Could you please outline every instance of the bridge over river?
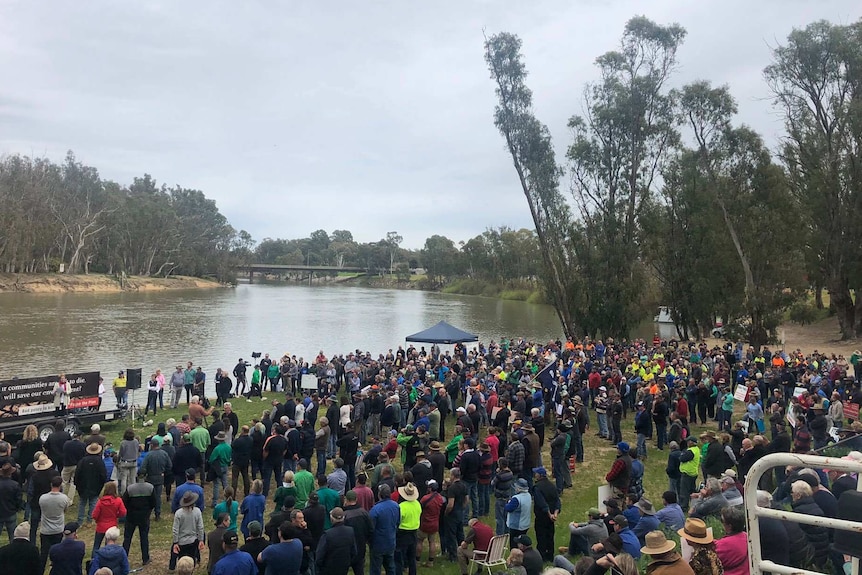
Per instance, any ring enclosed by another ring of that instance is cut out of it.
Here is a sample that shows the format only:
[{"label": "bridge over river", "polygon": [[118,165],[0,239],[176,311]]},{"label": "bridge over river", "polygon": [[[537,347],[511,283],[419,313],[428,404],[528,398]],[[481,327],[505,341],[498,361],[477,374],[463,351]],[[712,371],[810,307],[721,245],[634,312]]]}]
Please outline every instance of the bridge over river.
[{"label": "bridge over river", "polygon": [[309,274],[309,280],[316,273],[320,275],[325,275],[343,273],[347,273],[368,274],[367,268],[355,267],[317,266],[297,264],[248,264],[235,266],[236,272],[247,273],[249,281],[253,281],[254,274],[267,275],[265,274],[281,275],[305,272]]}]

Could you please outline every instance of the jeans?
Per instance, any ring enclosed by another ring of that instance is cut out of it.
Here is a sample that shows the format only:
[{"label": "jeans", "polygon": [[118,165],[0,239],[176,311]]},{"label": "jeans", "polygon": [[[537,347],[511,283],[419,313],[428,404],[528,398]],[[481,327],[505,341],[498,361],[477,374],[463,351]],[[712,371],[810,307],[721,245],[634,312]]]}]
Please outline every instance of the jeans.
[{"label": "jeans", "polygon": [[92,521],[92,513],[98,501],[99,497],[98,495],[90,497],[84,497],[79,494],[78,513],[77,522],[82,526],[86,518],[88,522]]},{"label": "jeans", "polygon": [[190,399],[193,394],[193,385],[188,384],[190,385],[184,385],[184,389],[186,393],[186,399],[188,405],[190,403]]},{"label": "jeans", "polygon": [[36,541],[37,532],[37,528],[39,527],[41,516],[41,509],[37,501],[35,504],[31,504],[30,532],[30,541],[32,542]]},{"label": "jeans", "polygon": [[325,474],[327,459],[326,449],[316,449],[317,465],[317,475]]},{"label": "jeans", "polygon": [[125,524],[124,533],[123,547],[128,555],[130,548],[133,535],[136,527],[139,531],[141,550],[141,557],[143,562],[146,563],[150,560],[149,549],[149,541],[148,537],[149,531],[149,517],[146,521],[140,522],[127,520]]},{"label": "jeans", "polygon": [[161,484],[154,484],[154,496],[156,497],[155,512],[155,516],[158,520],[161,517],[163,485]]},{"label": "jeans", "polygon": [[637,449],[638,457],[642,460],[646,460],[647,456],[647,450],[646,443],[647,437],[643,434],[637,434]]},{"label": "jeans", "polygon": [[604,438],[609,437],[608,430],[607,421],[607,417],[606,413],[597,413],[597,417],[599,429],[599,435]]},{"label": "jeans", "polygon": [[105,537],[105,533],[101,533],[97,531],[94,536],[94,542],[93,547],[91,551],[91,558],[94,557],[96,551],[100,548],[103,541]]},{"label": "jeans", "polygon": [[171,390],[171,401],[170,406],[172,410],[177,407],[180,401],[183,391],[183,387],[172,387]]},{"label": "jeans", "polygon": [[506,515],[505,506],[507,502],[507,498],[497,497],[495,495],[495,535],[502,535],[506,533]]},{"label": "jeans", "polygon": [[248,464],[241,466],[234,464],[232,467],[231,478],[232,476],[232,488],[236,495],[240,476],[243,478],[243,486],[244,496],[248,496],[250,483]]},{"label": "jeans", "polygon": [[695,492],[696,488],[697,476],[691,476],[684,473],[681,476],[680,481],[679,504],[684,512],[688,512],[691,494]]},{"label": "jeans", "polygon": [[669,478],[669,491],[676,493],[679,499],[681,488],[681,477],[673,478]]},{"label": "jeans", "polygon": [[126,389],[119,389],[115,391],[115,395],[117,407],[124,410],[127,406],[127,393]]},{"label": "jeans", "polygon": [[618,443],[622,441],[621,422],[619,419],[612,419],[612,431],[611,438],[614,443]]},{"label": "jeans", "polygon": [[14,531],[17,525],[17,514],[4,518],[0,519],[0,532],[1,534],[4,527],[9,537],[10,544],[14,538]]},{"label": "jeans", "polygon": [[42,568],[40,572],[44,572],[49,556],[50,547],[61,542],[63,538],[62,532],[57,534],[40,534],[40,555]]},{"label": "jeans", "polygon": [[581,463],[584,461],[584,449],[583,438],[581,434],[578,434],[572,438],[575,443],[576,462]]},{"label": "jeans", "polygon": [[442,545],[444,553],[454,561],[457,557],[457,548],[464,539],[463,529],[464,521],[464,510],[458,509],[454,509],[444,518],[443,541]]},{"label": "jeans", "polygon": [[[268,495],[270,483],[270,479],[274,470],[272,463],[264,461],[262,465],[261,473],[261,477],[263,484],[263,489],[262,493],[266,498]],[[280,471],[281,467],[281,463],[279,461],[278,470]]]},{"label": "jeans", "polygon": [[657,449],[662,450],[667,442],[667,424],[656,424],[657,438]]},{"label": "jeans", "polygon": [[334,459],[336,455],[336,443],[337,439],[336,434],[334,431],[330,435],[328,443],[326,452],[326,456],[331,459]]},{"label": "jeans", "polygon": [[586,556],[590,556],[591,550],[587,540],[584,536],[577,534],[570,534],[568,554],[572,556],[579,554]]},{"label": "jeans", "polygon": [[215,507],[218,502],[220,492],[227,488],[228,484],[227,469],[224,465],[219,465],[214,468],[215,473],[215,477],[213,481],[213,493],[212,506]]},{"label": "jeans", "polygon": [[482,517],[489,515],[490,509],[490,484],[486,484],[478,483],[479,516]]},{"label": "jeans", "polygon": [[157,409],[158,391],[152,390],[154,391],[148,391],[148,396],[147,403],[145,409],[145,415],[148,415],[150,408],[155,416]]},{"label": "jeans", "polygon": [[478,485],[477,481],[463,481],[467,489],[467,494],[470,500],[471,504],[471,517],[475,518],[479,516],[478,499]]},{"label": "jeans", "polygon": [[137,466],[137,462],[129,462],[121,461],[118,465],[119,469],[118,474],[118,485],[120,497],[124,494],[128,486],[135,483],[136,479]]},{"label": "jeans", "polygon": [[389,575],[396,575],[394,557],[394,550],[382,553],[372,550],[371,549],[370,568],[370,575],[381,575],[381,567],[385,568],[386,574]]},{"label": "jeans", "polygon": [[417,545],[417,531],[398,530],[396,540],[396,550],[394,558],[395,566],[395,574],[402,574],[405,566],[409,569],[408,575],[416,575],[417,571],[416,551]]}]

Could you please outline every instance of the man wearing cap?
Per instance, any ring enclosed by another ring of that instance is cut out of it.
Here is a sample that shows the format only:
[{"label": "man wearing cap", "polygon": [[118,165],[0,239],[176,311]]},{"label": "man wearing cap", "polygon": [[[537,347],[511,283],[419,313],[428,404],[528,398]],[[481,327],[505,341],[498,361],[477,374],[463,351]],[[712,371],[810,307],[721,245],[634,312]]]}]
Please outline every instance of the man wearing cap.
[{"label": "man wearing cap", "polygon": [[118,377],[114,378],[112,386],[115,396],[118,409],[125,409],[127,406],[127,381],[124,370],[118,372]]},{"label": "man wearing cap", "polygon": [[530,528],[533,499],[529,492],[530,487],[526,480],[522,478],[515,481],[515,493],[506,504],[504,508],[507,514],[506,525],[510,535],[510,541],[518,536],[526,533]]},{"label": "man wearing cap", "polygon": [[151,483],[154,487],[157,499],[156,504],[155,515],[156,521],[160,520],[161,515],[162,495],[164,484],[165,473],[172,471],[172,461],[166,452],[160,449],[158,440],[154,439],[150,443],[150,450],[145,457],[138,472],[139,475],[145,477],[147,482]]},{"label": "man wearing cap", "polygon": [[[607,537],[609,532],[602,518],[599,509],[594,507],[589,509],[587,513],[587,522],[582,523],[570,522],[569,527],[570,535],[568,548],[560,548],[561,552],[574,556],[581,555],[589,557],[591,547]],[[553,560],[554,566],[563,568],[570,572],[574,572],[574,564],[563,555],[556,555]]]},{"label": "man wearing cap", "polygon": [[546,562],[552,562],[554,554],[554,528],[561,509],[560,498],[555,486],[551,483],[547,476],[547,470],[543,467],[537,467],[532,470],[535,482],[533,488],[535,520],[535,529],[537,549]]},{"label": "man wearing cap", "polygon": [[85,546],[84,542],[78,540],[77,533],[79,526],[76,522],[65,523],[62,533],[62,538],[60,542],[52,546],[44,552],[46,558],[50,557],[52,565],[51,574],[56,575],[77,574],[81,573],[81,566],[83,562],[85,554]]},{"label": "man wearing cap", "polygon": [[645,545],[641,548],[641,552],[649,556],[650,560],[646,569],[646,573],[652,575],[694,575],[694,572],[687,562],[675,551],[676,543],[666,538],[664,532],[655,530],[645,535]]},{"label": "man wearing cap", "polygon": [[263,535],[263,527],[260,521],[250,521],[247,526],[249,534],[244,543],[239,550],[248,553],[255,560],[255,564],[259,567],[261,566],[257,563],[257,556],[271,543]]},{"label": "man wearing cap", "polygon": [[[65,512],[71,505],[69,498],[61,490],[64,480],[58,475],[51,479],[51,491],[39,497],[38,504],[41,511],[40,534],[40,553],[43,571],[46,564],[51,546],[60,543],[63,537],[65,521]],[[77,529],[77,524],[75,524],[75,532]]]},{"label": "man wearing cap", "polygon": [[357,556],[357,547],[353,528],[345,524],[345,513],[341,507],[335,507],[329,512],[331,528],[324,532],[317,546],[315,567],[317,575],[346,575]]},{"label": "man wearing cap", "polygon": [[95,507],[102,490],[108,478],[104,460],[101,455],[102,447],[97,443],[92,443],[86,447],[86,455],[81,460],[76,468],[74,480],[79,497],[77,522],[81,524],[86,519],[88,523],[92,521],[92,512]]},{"label": "man wearing cap", "polygon": [[29,537],[30,523],[26,521],[15,527],[12,541],[7,545],[0,548],[0,565],[10,573],[17,575],[42,575],[40,556],[36,545],[31,542]]},{"label": "man wearing cap", "polygon": [[640,558],[641,553],[639,543],[637,538],[628,526],[628,520],[620,514],[613,517],[609,523],[613,526],[614,532],[607,538],[592,546],[591,551],[595,554],[606,553],[610,552],[615,554],[621,551],[629,554],[636,560]]},{"label": "man wearing cap", "polygon": [[258,575],[258,568],[254,558],[248,552],[237,549],[239,541],[238,535],[235,530],[227,530],[222,533],[221,539],[218,543],[221,547],[221,554],[209,571],[213,575]]},{"label": "man wearing cap", "polygon": [[617,444],[617,457],[605,479],[610,485],[616,498],[622,500],[627,493],[630,486],[632,467],[632,459],[629,454],[630,448],[626,442],[621,442]]},{"label": "man wearing cap", "polygon": [[514,542],[523,554],[523,565],[527,575],[539,575],[543,572],[544,564],[541,555],[532,545],[532,541],[526,534],[522,534],[514,539]]}]

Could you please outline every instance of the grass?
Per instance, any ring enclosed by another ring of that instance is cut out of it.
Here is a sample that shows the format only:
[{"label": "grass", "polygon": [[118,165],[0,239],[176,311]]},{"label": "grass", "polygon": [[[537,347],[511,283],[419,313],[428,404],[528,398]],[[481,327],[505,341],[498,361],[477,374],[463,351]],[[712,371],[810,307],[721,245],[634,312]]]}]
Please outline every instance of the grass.
[{"label": "grass", "polygon": [[[607,440],[601,439],[595,435],[596,429],[591,428],[584,436],[586,461],[578,465],[572,477],[574,488],[565,490],[562,499],[562,510],[555,534],[556,546],[568,545],[568,524],[573,521],[584,521],[586,512],[589,508],[597,505],[597,487],[604,482],[604,478],[616,455],[616,450]],[[140,571],[145,574],[165,573],[171,540],[172,515],[163,509],[163,516],[160,522],[151,524],[150,539],[152,563]],[[661,495],[667,488],[665,469],[667,451],[657,451],[651,442],[647,459],[644,480],[645,494],[657,507],[661,506]],[[234,401],[233,405],[241,424],[250,422],[252,417],[259,417],[264,409],[268,409],[275,394],[267,393],[268,400]],[[127,424],[123,422],[106,422],[101,426],[109,441],[118,446]],[[178,420],[187,409],[183,403],[178,409],[158,411],[158,416],[151,418],[157,423],[172,417]],[[627,419],[623,420],[623,439],[632,445],[636,443],[633,428],[633,414],[629,413]],[[139,541],[135,534],[130,552],[130,562],[133,568],[141,565]],[[439,560],[435,571],[445,575],[459,575],[457,565]],[[92,545],[94,530],[92,526],[84,526],[79,533],[80,538],[87,543],[88,557]],[[142,428],[137,420],[135,430],[141,440],[155,431],[155,425]],[[542,460],[545,466],[550,469],[549,436],[542,454]],[[208,507],[204,517],[207,532],[214,527]],[[77,513],[77,497],[75,504],[67,515],[67,520],[73,520]],[[211,502],[212,484],[206,484],[205,489],[207,503]],[[452,436],[453,419],[447,418],[448,438]],[[696,436],[707,426],[692,426],[692,431]],[[266,513],[267,519],[275,506],[270,500]],[[203,565],[198,567],[196,573],[205,573],[205,558]],[[491,517],[487,518],[492,527],[494,522],[492,501]],[[430,569],[419,567],[427,573]],[[532,529],[530,535],[535,539]],[[594,413],[591,420],[595,423]]]}]

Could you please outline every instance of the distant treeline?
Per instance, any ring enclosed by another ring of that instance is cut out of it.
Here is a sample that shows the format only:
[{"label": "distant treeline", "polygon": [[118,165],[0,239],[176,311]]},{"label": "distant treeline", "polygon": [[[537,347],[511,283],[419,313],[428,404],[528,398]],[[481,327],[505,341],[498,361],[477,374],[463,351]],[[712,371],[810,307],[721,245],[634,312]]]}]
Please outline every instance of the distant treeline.
[{"label": "distant treeline", "polygon": [[96,168],[81,164],[70,151],[61,165],[46,159],[12,155],[0,160],[0,270],[9,273],[37,273],[63,271],[70,274],[93,272],[147,276],[177,274],[199,276],[214,273],[224,280],[231,277],[233,259],[252,245],[250,236],[231,227],[214,202],[197,190],[159,185],[148,174],[136,179],[127,187],[101,178]]}]

